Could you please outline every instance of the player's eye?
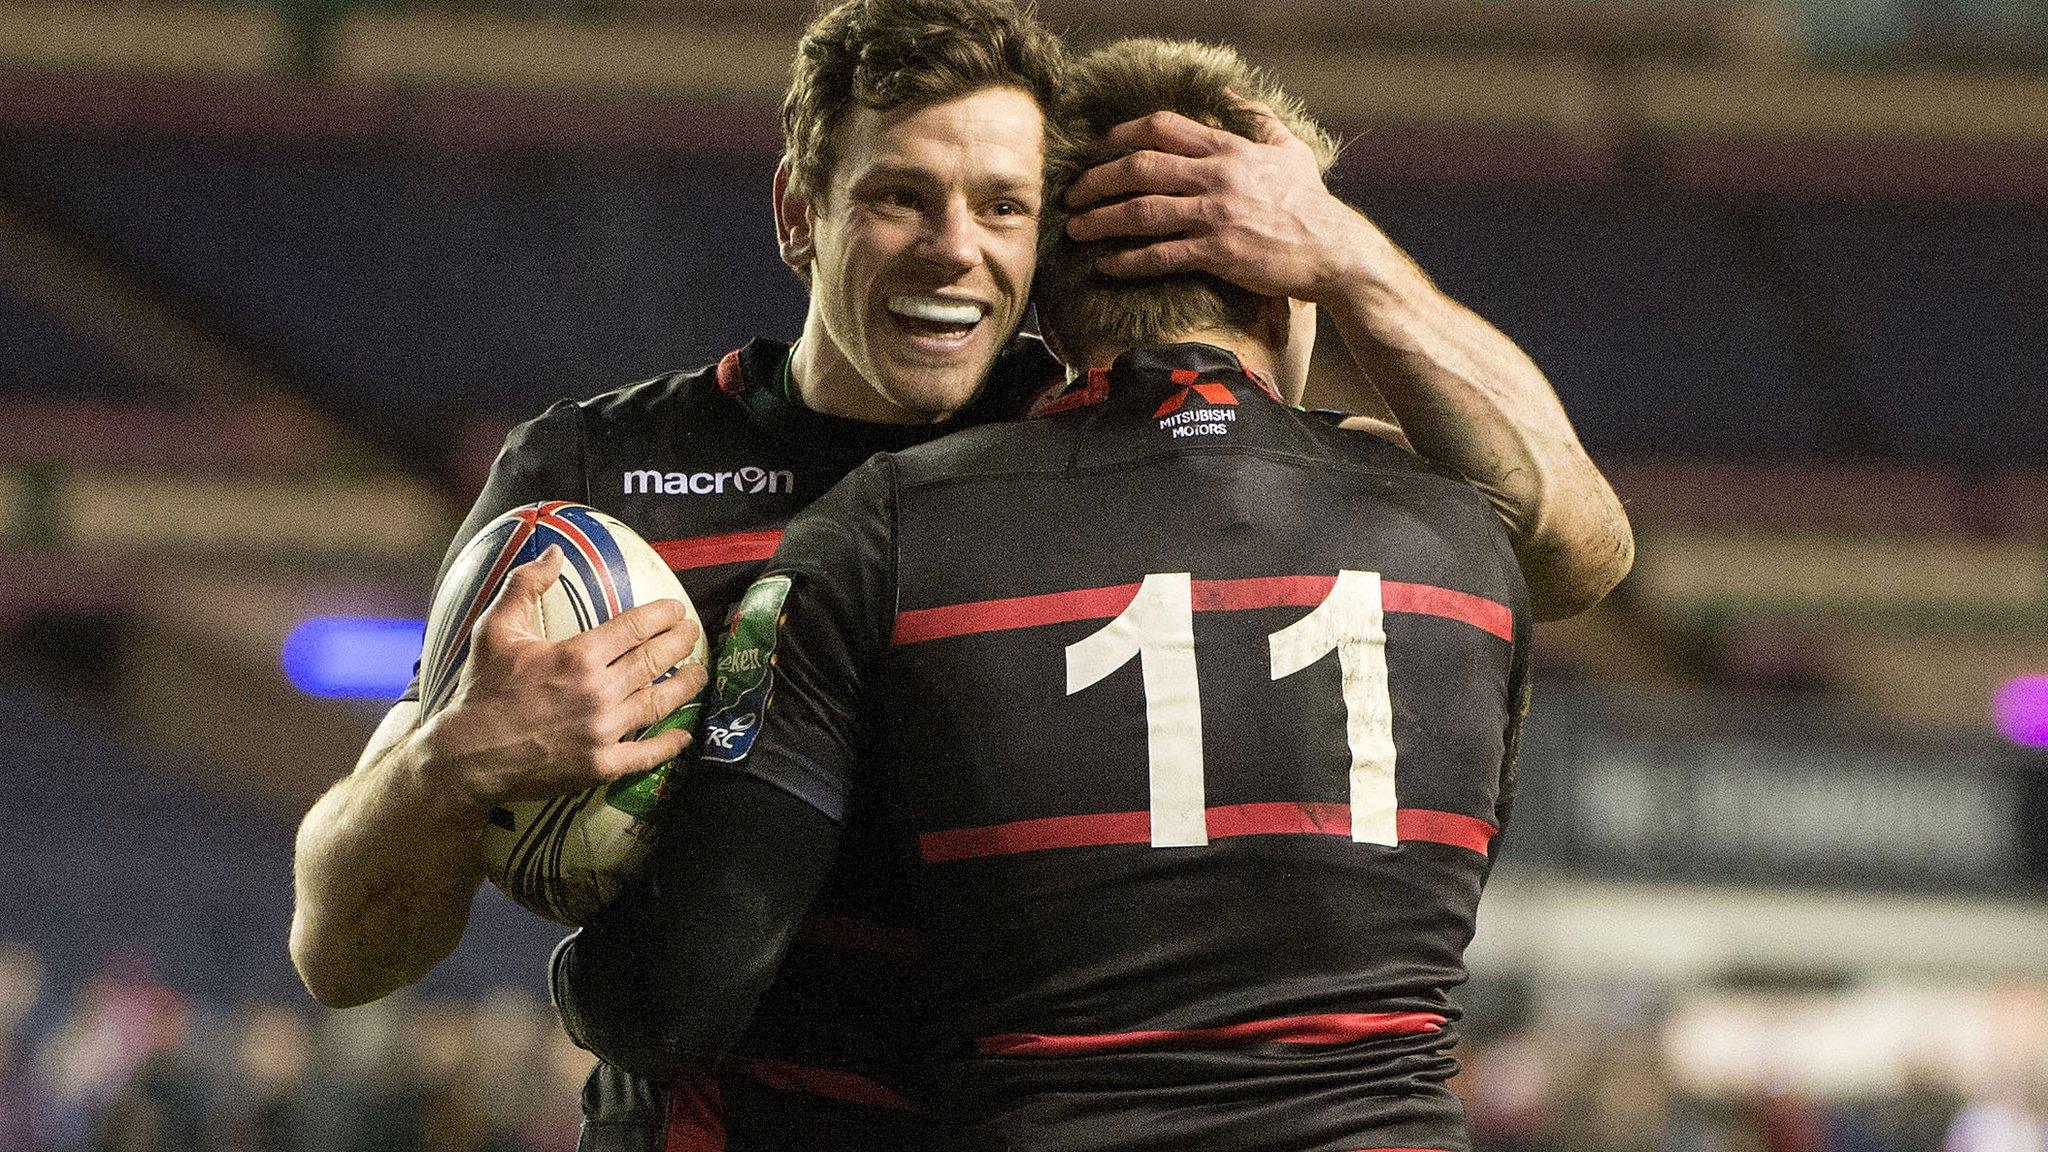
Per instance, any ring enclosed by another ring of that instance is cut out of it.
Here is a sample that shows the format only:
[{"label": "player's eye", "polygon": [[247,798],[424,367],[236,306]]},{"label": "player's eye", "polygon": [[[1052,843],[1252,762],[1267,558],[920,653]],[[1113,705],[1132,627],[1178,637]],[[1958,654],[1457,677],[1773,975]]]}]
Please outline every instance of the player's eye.
[{"label": "player's eye", "polygon": [[892,186],[879,189],[872,198],[875,204],[884,208],[908,211],[915,211],[921,209],[923,201],[921,195],[914,189],[904,186]]},{"label": "player's eye", "polygon": [[999,217],[1027,217],[1032,214],[1029,206],[1022,201],[1011,199],[1001,199],[991,203],[988,210],[990,214]]}]

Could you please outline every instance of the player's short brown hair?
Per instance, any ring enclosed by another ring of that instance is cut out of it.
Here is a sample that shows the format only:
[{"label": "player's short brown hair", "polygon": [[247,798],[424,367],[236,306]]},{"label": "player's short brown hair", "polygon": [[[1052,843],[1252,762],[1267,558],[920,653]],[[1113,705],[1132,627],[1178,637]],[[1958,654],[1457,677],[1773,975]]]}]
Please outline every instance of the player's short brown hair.
[{"label": "player's short brown hair", "polygon": [[878,111],[943,101],[992,87],[1013,87],[1030,94],[1048,114],[1054,106],[1065,63],[1065,50],[1059,39],[1039,23],[1028,0],[844,0],[819,14],[799,42],[782,111],[783,141],[791,189],[812,200],[822,200],[836,162],[836,130],[848,111],[863,106]]},{"label": "player's short brown hair", "polygon": [[1062,153],[1048,188],[1048,209],[1043,219],[1036,285],[1040,319],[1065,355],[1079,359],[1098,351],[1161,343],[1198,330],[1252,331],[1263,299],[1215,276],[1194,272],[1142,279],[1116,279],[1093,271],[1096,260],[1121,248],[1149,243],[1150,239],[1080,243],[1068,237],[1058,197],[1091,159],[1085,151],[1119,123],[1165,110],[1250,139],[1261,139],[1261,118],[1245,106],[1245,100],[1262,102],[1313,151],[1326,174],[1339,152],[1335,138],[1309,116],[1304,106],[1231,48],[1191,41],[1133,37],[1106,45],[1072,63],[1057,114],[1060,132],[1074,143]]}]

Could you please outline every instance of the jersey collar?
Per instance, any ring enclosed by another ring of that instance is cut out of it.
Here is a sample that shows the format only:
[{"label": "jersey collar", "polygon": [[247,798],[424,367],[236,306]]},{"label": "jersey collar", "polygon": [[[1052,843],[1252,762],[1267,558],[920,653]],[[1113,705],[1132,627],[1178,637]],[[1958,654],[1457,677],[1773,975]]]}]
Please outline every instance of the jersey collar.
[{"label": "jersey collar", "polygon": [[1164,416],[1192,398],[1235,406],[1240,391],[1261,392],[1279,403],[1279,394],[1269,381],[1245,368],[1235,352],[1196,341],[1131,349],[1120,355],[1109,368],[1090,368],[1077,384],[1065,392],[1041,401],[1033,409],[1032,415],[1050,415],[1112,401],[1115,408],[1160,404],[1154,415]]}]

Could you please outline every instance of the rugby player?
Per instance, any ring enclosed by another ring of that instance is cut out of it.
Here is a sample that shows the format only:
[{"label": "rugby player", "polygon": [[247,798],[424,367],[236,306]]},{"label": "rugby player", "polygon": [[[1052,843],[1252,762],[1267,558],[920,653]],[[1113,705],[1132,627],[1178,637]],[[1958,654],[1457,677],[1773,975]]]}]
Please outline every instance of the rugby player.
[{"label": "rugby player", "polygon": [[[1048,341],[1086,374],[1036,420],[978,428],[868,462],[794,520],[731,624],[699,766],[676,790],[650,881],[557,949],[556,1000],[570,1034],[607,1058],[657,1077],[697,1075],[717,1064],[775,973],[784,945],[844,855],[893,872],[873,908],[916,941],[914,1041],[931,1147],[962,1150],[1380,1152],[1469,1149],[1452,1075],[1456,986],[1495,841],[1510,808],[1514,748],[1525,705],[1531,616],[1525,583],[1500,519],[1465,479],[1381,439],[1290,408],[1305,384],[1300,303],[1190,272],[1119,284],[1094,270],[1104,248],[1053,233],[1040,266],[1040,316]],[[1225,48],[1143,39],[1099,49],[1071,69],[1065,99],[1090,133],[1163,107],[1248,139],[1268,139],[1273,112],[1326,168],[1335,149],[1301,109]]]},{"label": "rugby player", "polygon": [[[794,347],[759,340],[711,365],[551,409],[514,432],[450,552],[492,516],[541,498],[576,498],[618,516],[663,550],[706,619],[719,620],[771,551],[782,524],[868,454],[1015,412],[1056,369],[1035,339],[1011,338],[1028,288],[1041,203],[1042,123],[1060,67],[1058,45],[1016,5],[1005,0],[855,0],[825,13],[805,35],[784,112],[786,158],[776,181],[776,224],[783,257],[812,287],[803,339]],[[560,561],[545,558],[521,569],[483,622],[457,698],[426,725],[410,699],[393,707],[353,771],[308,812],[298,840],[292,955],[311,992],[335,1007],[371,1001],[424,975],[459,942],[481,874],[476,851],[486,811],[504,799],[568,792],[661,762],[682,748],[683,735],[620,741],[692,688],[690,681],[648,682],[690,644],[672,605],[648,604],[572,641],[542,642],[523,622]],[[1328,306],[1420,448],[1492,487],[1526,565],[1557,615],[1592,602],[1627,568],[1627,529],[1611,493],[1588,464],[1542,375],[1498,332],[1436,291],[1367,221],[1329,197],[1295,141],[1217,143],[1170,121],[1131,124],[1095,194],[1115,199],[1074,225],[1161,235],[1115,259],[1199,266]],[[856,1071],[868,1045],[839,989],[860,984],[852,951],[892,963],[890,949],[852,925],[825,923],[784,965],[789,978],[755,1016],[764,1038],[746,1079],[769,1095],[721,1105],[784,1119],[790,1109],[859,1110],[896,1099]],[[663,1117],[702,1105],[599,1070],[586,1147],[657,1147]],[[1118,216],[1143,187],[1211,223],[1176,235]],[[815,944],[826,978],[807,988],[801,952]]]}]

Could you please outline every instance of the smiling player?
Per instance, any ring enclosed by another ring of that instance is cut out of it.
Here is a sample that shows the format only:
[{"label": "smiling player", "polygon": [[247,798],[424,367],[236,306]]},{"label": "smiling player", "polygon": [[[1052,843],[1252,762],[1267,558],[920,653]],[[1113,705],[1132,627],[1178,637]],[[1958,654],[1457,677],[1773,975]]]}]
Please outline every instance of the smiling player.
[{"label": "smiling player", "polygon": [[837,160],[814,176],[784,168],[776,184],[778,233],[785,262],[806,272],[813,302],[791,370],[816,409],[881,424],[923,424],[948,417],[963,404],[1020,325],[1028,302],[1044,185],[1044,128],[1038,100],[1020,87],[987,87],[947,101],[894,115],[849,116],[829,154]]},{"label": "smiling player", "polygon": [[[657,545],[707,620],[718,620],[754,578],[788,519],[868,456],[1019,411],[1059,371],[1037,340],[1013,335],[1029,294],[1046,159],[1042,120],[1062,68],[1058,43],[1008,0],[851,0],[822,15],[803,38],[784,114],[785,159],[775,181],[775,223],[782,258],[812,289],[800,342],[755,341],[712,365],[555,407],[514,431],[453,547],[506,508],[544,498],[578,499],[618,517]],[[505,799],[567,792],[666,760],[682,748],[682,734],[620,741],[689,687],[679,678],[655,689],[647,681],[689,644],[672,606],[655,603],[622,615],[575,644],[545,642],[522,622],[554,572],[546,560],[516,571],[500,603],[481,621],[460,699],[423,726],[411,700],[395,705],[353,771],[309,811],[298,836],[292,955],[310,990],[336,1007],[372,1000],[425,975],[460,939],[481,874],[476,844],[488,809]],[[1156,235],[1158,223],[1116,217],[1143,187],[1219,222],[1118,257],[1191,262],[1324,305],[1371,368],[1417,445],[1491,488],[1547,611],[1564,615],[1598,598],[1626,568],[1626,521],[1580,449],[1541,374],[1499,333],[1437,292],[1364,219],[1334,201],[1287,140],[1220,142],[1150,119],[1113,138],[1129,154],[1097,170],[1104,207],[1077,217],[1075,226]],[[883,1132],[903,1101],[886,1083],[895,1057],[876,1048],[883,976],[900,967],[905,942],[875,936],[863,922],[825,914],[804,931],[730,1075],[668,1091],[601,1068],[586,1099],[585,1148],[653,1148],[722,1128],[735,1151],[797,1136]],[[645,475],[751,474],[750,469],[788,479],[680,498],[645,483]]]},{"label": "smiling player", "polygon": [[[613,1060],[662,1076],[716,1066],[810,901],[849,856],[890,871],[875,907],[923,945],[904,987],[928,1126],[925,1147],[953,1152],[1464,1152],[1470,1145],[1449,1079],[1463,954],[1512,793],[1512,762],[1526,696],[1531,615],[1521,571],[1489,502],[1461,478],[1381,440],[1288,407],[1304,387],[1295,303],[1190,273],[1116,284],[1093,270],[1101,250],[1054,235],[1041,270],[1046,337],[1087,374],[1039,419],[978,429],[867,462],[792,523],[765,577],[746,595],[719,662],[752,673],[722,677],[712,721],[736,733],[680,784],[649,883],[557,950],[555,998],[571,1034]],[[1235,93],[1255,93],[1282,110],[1324,166],[1335,150],[1305,114],[1225,48],[1141,39],[1102,48],[1077,64],[1066,98],[1092,132],[1161,105],[1250,139],[1263,125]]]}]

